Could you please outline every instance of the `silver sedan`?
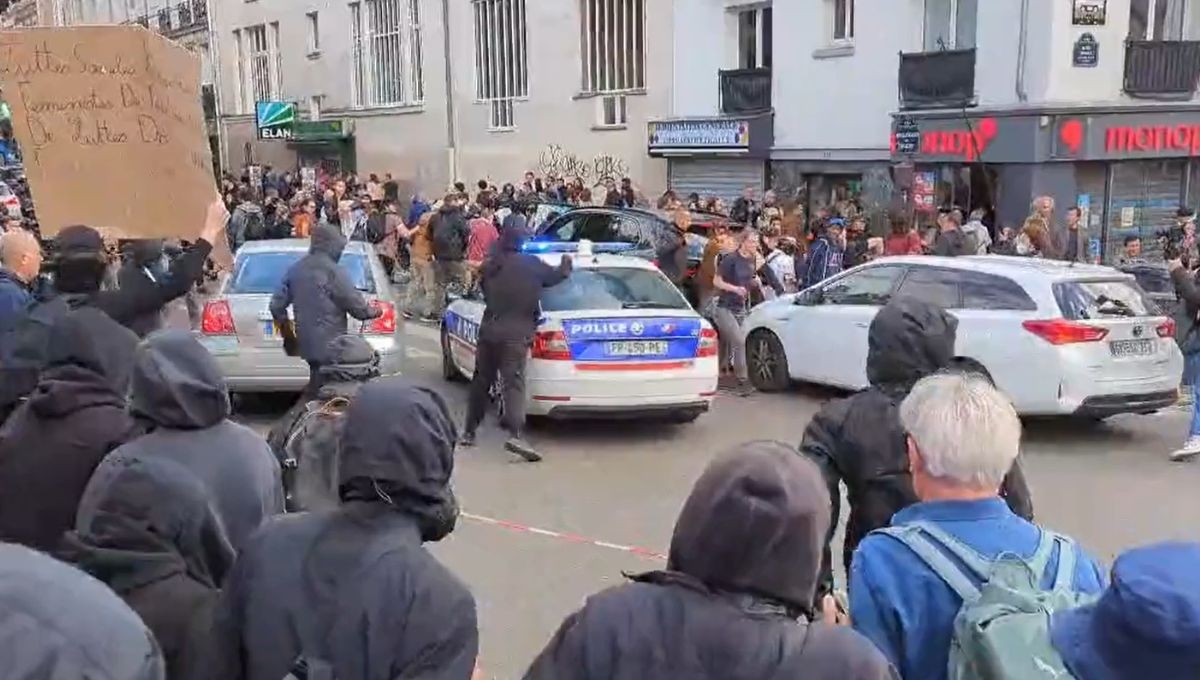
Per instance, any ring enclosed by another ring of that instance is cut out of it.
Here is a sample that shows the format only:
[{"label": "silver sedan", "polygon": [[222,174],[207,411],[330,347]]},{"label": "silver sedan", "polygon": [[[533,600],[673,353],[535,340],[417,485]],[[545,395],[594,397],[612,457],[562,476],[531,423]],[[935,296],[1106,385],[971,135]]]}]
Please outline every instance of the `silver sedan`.
[{"label": "silver sedan", "polygon": [[[231,392],[289,392],[303,389],[309,378],[309,368],[302,359],[285,355],[280,336],[269,311],[270,298],[279,289],[286,271],[309,251],[308,240],[289,239],[248,242],[238,250],[231,275],[223,282],[220,292],[205,302],[198,336],[221,366]],[[381,308],[383,313],[376,319],[365,322],[349,319],[348,329],[363,335],[380,355],[382,373],[400,373],[404,353],[403,323],[397,298],[381,264],[370,245],[362,242],[350,242],[338,262],[347,272],[354,284],[372,304]]]}]

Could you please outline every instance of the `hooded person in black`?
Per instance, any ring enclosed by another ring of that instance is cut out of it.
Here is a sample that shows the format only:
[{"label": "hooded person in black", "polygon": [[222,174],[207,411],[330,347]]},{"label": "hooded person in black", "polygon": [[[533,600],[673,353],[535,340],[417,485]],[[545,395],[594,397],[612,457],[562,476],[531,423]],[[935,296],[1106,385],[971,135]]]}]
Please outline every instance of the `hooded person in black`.
[{"label": "hooded person in black", "polygon": [[0,659],[4,665],[0,675],[6,680],[164,680],[163,660],[154,637],[135,613],[102,583],[73,567],[46,555],[18,545],[0,543]]},{"label": "hooded person in black", "polygon": [[[129,241],[125,247],[125,258],[118,273],[118,288],[127,292],[140,290],[139,295],[149,294],[148,289],[152,288],[168,276],[164,266],[164,242],[160,239],[140,239]],[[163,312],[161,308],[131,320],[127,325],[139,337],[143,337],[163,326]],[[197,281],[199,277],[191,282]]]},{"label": "hooded person in black", "polygon": [[231,411],[226,382],[214,358],[188,331],[166,330],[152,334],[139,345],[132,373],[130,412],[149,432],[121,446],[100,464],[100,470],[123,464],[122,460],[160,458],[172,460],[195,475],[204,485],[235,549],[239,549],[267,518],[284,511],[283,493],[279,467],[265,438],[249,428],[228,420]]},{"label": "hooded person in black", "polygon": [[675,678],[694,680],[891,680],[899,678],[873,644],[848,628],[815,621],[811,608],[816,587],[822,542],[830,526],[829,501],[819,470],[791,447],[777,442],[761,441],[744,444],[714,459],[696,482],[679,515],[672,538],[666,570],[631,576],[632,583],[611,588],[589,598],[583,608],[568,618],[525,675],[526,680],[656,680]]},{"label": "hooded person in black", "polygon": [[[827,482],[835,527],[840,513],[840,482],[847,484],[850,513],[846,526],[843,560],[848,572],[855,547],[870,531],[888,526],[894,513],[917,502],[911,479],[905,433],[899,421],[899,406],[917,381],[936,372],[953,368],[958,319],[940,307],[912,298],[897,298],[879,310],[869,329],[866,372],[871,387],[850,397],[827,404],[808,424],[800,448],[803,453],[818,463]],[[1018,460],[1008,475],[1000,491],[1016,514],[1032,520],[1032,501]],[[832,591],[831,531],[825,547],[819,596]]]},{"label": "hooded person in black", "polygon": [[[329,362],[328,349],[334,339],[347,333],[347,314],[358,320],[370,320],[379,316],[382,311],[371,306],[338,263],[348,241],[336,226],[322,223],[312,231],[309,254],[292,265],[285,275],[280,290],[275,293],[270,302],[270,314],[283,333],[285,346],[291,354],[292,347],[310,365],[310,382],[301,401],[307,401],[315,392],[320,367]],[[295,319],[294,333],[288,318],[288,307],[293,307]]]},{"label": "hooded person in black", "polygon": [[56,325],[47,350],[48,363],[35,390],[0,429],[0,540],[18,543],[47,552],[55,548],[63,533],[73,527],[78,501],[95,468],[109,452],[137,434],[137,428],[126,410],[126,395],[138,338],[96,308],[84,308],[68,312]]},{"label": "hooded person in black", "polygon": [[188,678],[203,664],[220,584],[233,564],[234,554],[221,522],[210,505],[206,488],[185,469],[167,459],[133,460],[114,453],[117,463],[93,476],[81,500],[74,530],[65,535],[58,555],[107,584],[141,617],[162,648],[169,680]]},{"label": "hooded person in black", "polygon": [[364,384],[347,411],[339,473],[341,506],[335,510],[294,514],[271,521],[243,550],[225,587],[216,622],[216,651],[209,663],[212,680],[279,680],[295,669],[297,677],[335,677],[341,680],[375,680],[381,678],[470,679],[479,646],[475,602],[469,590],[424,548],[422,543],[441,540],[453,530],[459,509],[449,482],[453,471],[455,430],[447,405],[438,393],[393,376]]},{"label": "hooded person in black", "polygon": [[572,259],[564,253],[558,268],[551,267],[536,256],[520,252],[526,236],[523,231],[506,228],[500,236],[494,251],[481,266],[479,276],[485,302],[476,351],[476,364],[470,391],[462,444],[469,447],[475,443],[476,431],[483,419],[492,388],[498,377],[502,380],[504,405],[503,426],[509,435],[505,448],[533,463],[542,458],[521,436],[525,418],[525,371],[526,359],[538,322],[542,289],[564,281],[572,271]]}]

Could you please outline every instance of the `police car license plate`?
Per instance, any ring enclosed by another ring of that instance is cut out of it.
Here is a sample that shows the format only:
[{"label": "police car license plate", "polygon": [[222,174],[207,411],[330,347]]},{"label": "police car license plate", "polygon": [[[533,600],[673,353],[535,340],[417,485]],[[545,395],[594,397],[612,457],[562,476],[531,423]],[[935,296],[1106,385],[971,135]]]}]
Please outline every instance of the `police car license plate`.
[{"label": "police car license plate", "polygon": [[668,341],[640,341],[614,341],[606,343],[606,354],[610,356],[642,356],[663,355],[668,352]]},{"label": "police car license plate", "polygon": [[1115,357],[1144,356],[1153,354],[1155,348],[1153,339],[1137,339],[1133,340],[1121,340],[1113,341],[1109,343],[1111,355]]}]

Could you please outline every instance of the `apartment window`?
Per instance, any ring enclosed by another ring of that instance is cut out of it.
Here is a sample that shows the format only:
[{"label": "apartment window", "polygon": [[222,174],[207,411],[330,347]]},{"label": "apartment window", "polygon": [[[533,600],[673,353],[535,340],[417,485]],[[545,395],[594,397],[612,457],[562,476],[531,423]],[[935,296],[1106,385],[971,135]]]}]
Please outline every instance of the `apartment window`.
[{"label": "apartment window", "polygon": [[269,27],[265,24],[242,29],[240,38],[235,37],[239,61],[240,97],[243,112],[251,110],[254,102],[279,100],[280,94],[280,79],[279,74],[280,64],[278,50],[278,23],[272,23]]},{"label": "apartment window", "polygon": [[489,130],[498,131],[503,131],[515,129],[514,112],[514,99],[496,99],[488,102],[490,110],[489,126]]},{"label": "apartment window", "polygon": [[626,95],[608,95],[597,98],[597,127],[606,128],[624,128],[628,122]]},{"label": "apartment window", "polygon": [[739,68],[770,68],[772,61],[772,7],[742,10],[737,12],[738,34]]},{"label": "apartment window", "polygon": [[924,50],[931,51],[972,48],[976,46],[976,34],[977,0],[925,0],[924,29]]},{"label": "apartment window", "polygon": [[353,104],[360,107],[420,104],[423,100],[423,89],[420,26],[418,0],[367,0],[350,4],[351,20]]},{"label": "apartment window", "polygon": [[318,12],[310,12],[306,14],[307,32],[307,40],[308,54],[313,55],[319,53],[321,48],[320,43],[319,20],[319,16]]},{"label": "apartment window", "polygon": [[854,37],[854,26],[855,0],[830,0],[832,8],[832,36],[835,41],[851,41]]},{"label": "apartment window", "polygon": [[1131,0],[1130,9],[1129,38],[1135,40],[1180,40],[1184,38],[1184,24],[1186,12],[1186,0]]},{"label": "apartment window", "polygon": [[582,90],[586,94],[620,93],[645,88],[645,0],[580,0],[581,21]]},{"label": "apartment window", "polygon": [[233,33],[233,42],[235,54],[235,61],[237,73],[235,99],[237,112],[243,114],[248,112],[249,108],[246,87],[247,81],[247,64],[245,56],[245,47],[243,43],[243,35],[241,29],[235,29]]}]

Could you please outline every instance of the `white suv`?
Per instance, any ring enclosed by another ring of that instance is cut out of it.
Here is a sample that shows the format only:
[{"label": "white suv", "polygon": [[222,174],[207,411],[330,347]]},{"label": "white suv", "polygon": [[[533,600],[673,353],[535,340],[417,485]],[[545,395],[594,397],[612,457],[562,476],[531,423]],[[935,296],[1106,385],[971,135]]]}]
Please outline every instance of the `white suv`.
[{"label": "white suv", "polygon": [[957,363],[985,371],[1013,402],[1021,415],[1076,415],[1098,419],[1122,413],[1149,413],[1175,403],[1184,361],[1174,339],[1174,320],[1164,315],[1130,275],[1107,267],[1003,256],[942,257],[912,256],[885,258],[851,269],[804,291],[756,306],[746,320],[748,360],[752,382],[761,390],[779,390],[796,380],[856,390],[866,388],[867,329],[879,308],[894,296],[911,296],[940,305],[960,319],[956,345]]}]

